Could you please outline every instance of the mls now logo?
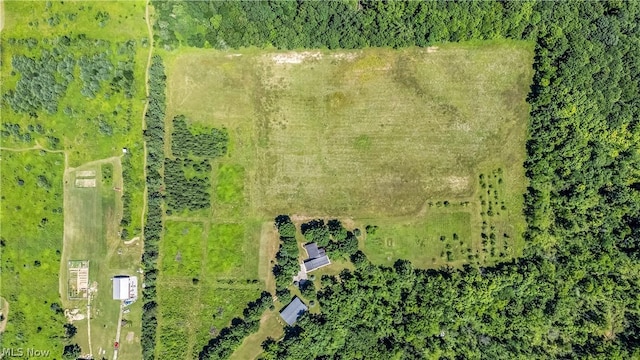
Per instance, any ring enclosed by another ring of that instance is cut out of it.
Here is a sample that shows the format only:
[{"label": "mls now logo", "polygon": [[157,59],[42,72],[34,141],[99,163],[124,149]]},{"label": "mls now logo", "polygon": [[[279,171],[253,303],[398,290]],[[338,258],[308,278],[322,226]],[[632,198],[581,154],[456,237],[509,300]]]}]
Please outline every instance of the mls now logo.
[{"label": "mls now logo", "polygon": [[0,359],[11,358],[19,358],[23,357],[27,358],[50,357],[50,350],[43,350],[32,348],[2,348],[0,355]]}]

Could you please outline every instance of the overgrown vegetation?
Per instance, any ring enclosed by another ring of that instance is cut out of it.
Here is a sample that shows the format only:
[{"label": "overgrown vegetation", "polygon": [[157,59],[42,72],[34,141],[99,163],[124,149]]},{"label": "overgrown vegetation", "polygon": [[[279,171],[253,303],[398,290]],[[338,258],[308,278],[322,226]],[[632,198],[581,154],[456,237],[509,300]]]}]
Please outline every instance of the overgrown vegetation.
[{"label": "overgrown vegetation", "polygon": [[143,306],[141,343],[145,360],[154,359],[154,354],[156,342],[157,314],[156,288],[158,249],[158,244],[163,230],[162,207],[162,196],[161,192],[164,157],[163,151],[164,143],[164,121],[166,101],[165,90],[165,84],[166,76],[162,59],[156,54],[149,69],[149,103],[145,119],[146,128],[143,133],[147,144],[147,175],[146,179],[147,191],[147,214],[144,229],[144,250],[142,261],[144,269],[145,285],[143,289]]},{"label": "overgrown vegetation", "polygon": [[184,116],[180,115],[173,119],[172,146],[173,155],[179,157],[194,156],[212,158],[220,157],[225,154],[227,150],[228,136],[226,129],[209,129],[201,128],[197,130],[189,127]]},{"label": "overgrown vegetation", "polygon": [[[63,234],[63,178],[64,160],[63,155],[36,151],[16,152],[2,150],[0,154],[2,158],[0,176],[1,176],[0,249],[2,256],[0,283],[2,290],[2,296],[9,304],[8,322],[4,331],[0,336],[3,348],[21,348],[26,346],[50,350],[52,356],[60,357],[63,351],[64,325],[66,321],[60,302],[58,287]],[[27,301],[23,300],[32,298],[36,293],[38,301]]]},{"label": "overgrown vegetation", "polygon": [[196,211],[202,209],[206,209],[210,207],[211,199],[210,200],[211,184],[210,178],[211,170],[211,165],[209,160],[193,160],[189,158],[181,159],[179,158],[174,160],[166,159],[164,168],[166,192],[166,202],[169,209],[167,213],[171,214],[175,211],[180,212],[186,210]]}]

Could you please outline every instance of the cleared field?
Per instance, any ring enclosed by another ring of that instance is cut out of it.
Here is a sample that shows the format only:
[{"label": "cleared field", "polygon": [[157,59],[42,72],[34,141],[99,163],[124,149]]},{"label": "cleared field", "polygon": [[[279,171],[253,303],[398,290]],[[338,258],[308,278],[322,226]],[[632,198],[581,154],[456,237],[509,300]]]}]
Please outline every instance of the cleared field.
[{"label": "cleared field", "polygon": [[[73,341],[78,343],[85,354],[91,353],[95,356],[111,356],[116,335],[121,301],[112,300],[112,277],[116,275],[136,275],[141,254],[141,246],[138,241],[128,245],[123,244],[118,234],[119,222],[122,212],[122,202],[118,192],[110,185],[104,187],[101,181],[97,181],[95,187],[79,187],[76,183],[77,178],[93,172],[96,179],[102,179],[103,164],[111,164],[113,186],[122,188],[122,176],[120,158],[116,157],[85,164],[77,168],[65,170],[64,235],[64,248],[60,265],[60,274],[66,274],[69,260],[89,260],[89,298],[75,299],[63,297],[62,302],[65,308],[78,309],[80,314],[84,315],[84,319],[73,321],[78,331]],[[140,334],[141,303],[137,302],[129,307],[131,311],[122,318],[128,323],[122,330],[123,334],[121,340],[123,352],[118,355],[121,359],[138,359],[141,351],[139,342],[134,341]],[[68,279],[61,277],[60,286],[60,294],[68,294]],[[133,332],[133,341],[126,341],[125,335],[129,332]]]},{"label": "cleared field", "polygon": [[220,330],[229,324],[232,318],[240,316],[247,302],[254,300],[264,288],[264,280],[258,272],[258,256],[260,239],[251,236],[256,233],[251,223],[243,224],[214,223],[210,222],[169,220],[165,224],[165,233],[160,245],[160,275],[158,281],[158,302],[160,307],[158,321],[158,342],[156,353],[160,359],[191,359],[197,356],[206,342]]},{"label": "cleared field", "polygon": [[169,115],[184,114],[193,122],[230,128],[232,141],[230,156],[245,166],[252,208],[270,214],[282,212],[357,216],[394,216],[417,213],[429,198],[467,198],[474,193],[477,169],[487,162],[509,162],[523,157],[527,107],[524,101],[531,75],[532,48],[526,43],[499,42],[495,43],[446,45],[438,49],[412,49],[398,50],[370,49],[350,52],[256,53],[250,51],[233,54],[210,51],[191,51],[169,61]]},{"label": "cleared field", "polygon": [[[506,41],[450,44],[426,49],[282,52],[267,53],[252,49],[230,52],[191,49],[165,54],[168,79],[168,119],[184,114],[190,124],[228,128],[230,139],[228,154],[213,164],[211,217],[221,224],[263,223],[279,213],[297,214],[299,218],[338,217],[361,229],[360,246],[375,263],[391,264],[398,258],[407,258],[422,268],[495,262],[518,255],[524,228],[521,199],[526,186],[523,168],[528,107],[525,100],[532,74],[533,45],[528,43]],[[243,244],[238,239],[251,237],[247,226],[243,233],[225,229],[236,241],[214,243],[220,251],[206,252],[209,260],[218,252],[227,254],[212,271],[223,272],[233,269]],[[256,341],[248,341],[235,356],[255,356],[259,351]],[[257,260],[258,252],[251,253],[245,247],[245,265]],[[377,233],[364,235],[366,225],[378,226]],[[339,272],[339,264],[322,270],[327,273]],[[493,178],[491,183],[479,181],[479,175]]]},{"label": "cleared field", "polygon": [[168,240],[162,242],[160,250],[162,267],[160,271],[169,276],[199,277],[201,266],[202,266],[203,252],[202,236],[204,231],[202,223],[178,222],[172,222],[165,223],[166,229],[165,236]]},{"label": "cleared field", "polygon": [[37,151],[13,152],[1,150],[0,155],[0,192],[1,196],[0,227],[0,254],[2,258],[0,282],[0,294],[11,306],[5,331],[2,335],[2,348],[30,348],[51,350],[51,356],[61,358],[63,342],[50,340],[64,335],[63,325],[66,321],[63,315],[58,290],[60,261],[62,248],[63,226],[62,208],[63,204],[63,180],[64,158],[62,154],[46,153]]}]

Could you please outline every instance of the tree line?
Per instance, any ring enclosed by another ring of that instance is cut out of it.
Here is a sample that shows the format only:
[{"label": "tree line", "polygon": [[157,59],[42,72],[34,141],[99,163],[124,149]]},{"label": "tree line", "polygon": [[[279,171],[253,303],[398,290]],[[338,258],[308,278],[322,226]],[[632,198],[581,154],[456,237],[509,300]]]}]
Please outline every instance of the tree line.
[{"label": "tree line", "polygon": [[435,43],[476,39],[515,38],[530,38],[540,20],[533,11],[534,1],[511,2],[499,2],[477,1],[461,4],[456,2],[410,1],[381,2],[372,0],[357,1],[280,1],[258,2],[248,0],[242,1],[176,1],[154,0],[153,4],[158,17],[154,27],[154,39],[164,47],[173,47],[184,45],[196,47],[229,48],[273,46],[280,49],[318,48],[347,49],[370,47],[390,47],[427,46]]},{"label": "tree line", "polygon": [[279,249],[276,255],[276,264],[273,266],[272,271],[275,277],[276,285],[276,296],[281,303],[286,304],[292,300],[292,295],[289,288],[293,281],[293,277],[300,271],[299,258],[299,249],[297,241],[295,237],[296,232],[296,228],[288,215],[280,215],[275,218],[275,225],[278,231],[280,240]]},{"label": "tree line", "polygon": [[273,308],[272,296],[269,292],[263,291],[255,301],[249,303],[243,311],[243,318],[235,318],[231,321],[231,325],[221,330],[219,334],[208,342],[203,348],[199,355],[199,359],[203,360],[216,359],[227,359],[240,345],[246,336],[257,331],[260,325],[260,319],[265,310]]},{"label": "tree line", "polygon": [[149,71],[149,90],[148,107],[145,116],[145,127],[143,135],[147,145],[146,177],[147,193],[147,212],[144,227],[144,251],[142,257],[142,262],[144,271],[143,304],[141,341],[143,359],[148,360],[154,359],[155,346],[156,342],[157,316],[156,287],[159,241],[163,230],[162,207],[162,176],[164,161],[164,122],[166,103],[165,89],[166,85],[166,77],[162,60],[159,55],[154,55]]}]

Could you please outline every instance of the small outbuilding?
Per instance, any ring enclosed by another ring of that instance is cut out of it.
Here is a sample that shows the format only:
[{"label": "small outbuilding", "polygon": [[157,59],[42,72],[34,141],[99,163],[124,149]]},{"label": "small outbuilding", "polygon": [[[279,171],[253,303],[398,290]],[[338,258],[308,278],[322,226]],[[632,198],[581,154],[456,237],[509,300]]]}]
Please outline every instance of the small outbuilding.
[{"label": "small outbuilding", "polygon": [[279,313],[283,319],[289,326],[293,326],[293,325],[298,319],[298,318],[308,310],[308,307],[297,297],[296,297]]},{"label": "small outbuilding", "polygon": [[124,275],[119,275],[112,278],[113,284],[113,300],[126,300],[130,298],[131,286],[131,277]]}]

